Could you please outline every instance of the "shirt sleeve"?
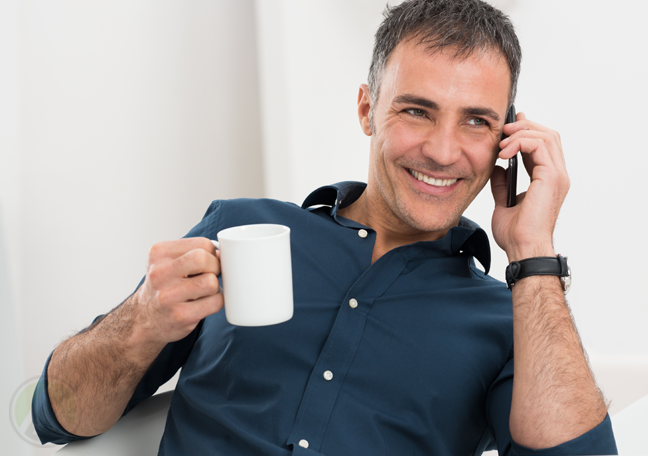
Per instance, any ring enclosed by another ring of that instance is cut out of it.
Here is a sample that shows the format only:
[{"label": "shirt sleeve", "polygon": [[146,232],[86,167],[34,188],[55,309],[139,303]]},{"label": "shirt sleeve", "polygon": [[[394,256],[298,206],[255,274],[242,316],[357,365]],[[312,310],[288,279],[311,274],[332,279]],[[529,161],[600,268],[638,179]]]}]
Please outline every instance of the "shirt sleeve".
[{"label": "shirt sleeve", "polygon": [[598,425],[581,436],[551,448],[541,449],[531,449],[518,444],[512,440],[509,427],[509,420],[512,397],[513,373],[513,359],[511,358],[490,388],[486,403],[487,418],[497,445],[498,451],[500,455],[614,455],[618,454],[615,440],[609,415]]},{"label": "shirt sleeve", "polygon": [[57,444],[65,444],[75,440],[81,440],[89,438],[75,435],[68,432],[62,427],[56,418],[49,399],[48,392],[48,386],[47,371],[51,358],[51,353],[47,360],[42,374],[35,389],[32,400],[32,421],[36,432],[42,444],[50,442]]}]

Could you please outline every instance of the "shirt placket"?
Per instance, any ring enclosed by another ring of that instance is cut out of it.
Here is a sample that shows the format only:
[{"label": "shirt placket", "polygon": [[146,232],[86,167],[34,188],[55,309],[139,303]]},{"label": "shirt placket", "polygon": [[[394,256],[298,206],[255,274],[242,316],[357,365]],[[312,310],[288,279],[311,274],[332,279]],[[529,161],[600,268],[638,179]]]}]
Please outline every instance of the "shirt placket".
[{"label": "shirt placket", "polygon": [[397,252],[389,252],[390,258],[383,258],[366,270],[349,290],[341,304],[336,320],[312,372],[300,404],[296,419],[287,443],[293,446],[293,454],[314,455],[319,454],[333,408],[362,337],[368,313],[375,299],[383,294],[404,269],[407,261]]}]

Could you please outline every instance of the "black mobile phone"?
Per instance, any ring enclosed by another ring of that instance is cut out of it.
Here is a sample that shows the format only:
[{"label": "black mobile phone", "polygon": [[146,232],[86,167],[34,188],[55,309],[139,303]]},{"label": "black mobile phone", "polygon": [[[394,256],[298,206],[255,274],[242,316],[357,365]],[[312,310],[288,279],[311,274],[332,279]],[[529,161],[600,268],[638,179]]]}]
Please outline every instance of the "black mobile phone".
[{"label": "black mobile phone", "polygon": [[[507,207],[511,207],[516,205],[517,187],[517,153],[513,157],[509,159],[508,174],[508,186],[507,203]],[[506,124],[515,122],[516,118],[516,111],[514,105],[511,105],[507,113],[505,122]]]}]

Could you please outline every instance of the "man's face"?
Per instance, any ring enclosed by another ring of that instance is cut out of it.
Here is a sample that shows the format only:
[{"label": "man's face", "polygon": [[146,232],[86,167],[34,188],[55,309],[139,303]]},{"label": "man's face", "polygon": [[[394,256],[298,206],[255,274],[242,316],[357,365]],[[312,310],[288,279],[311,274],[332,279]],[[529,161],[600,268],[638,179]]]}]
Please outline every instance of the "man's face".
[{"label": "man's face", "polygon": [[496,158],[508,101],[510,73],[503,56],[493,52],[472,55],[466,59],[451,57],[450,52],[437,52],[432,54],[423,47],[408,41],[398,45],[392,54],[385,70],[374,115],[374,133],[369,126],[369,94],[365,85],[361,89],[359,103],[360,122],[366,134],[371,134],[371,156],[367,194],[374,215],[383,226],[402,233],[437,232],[442,235],[458,223],[460,216],[487,182],[492,171]]}]

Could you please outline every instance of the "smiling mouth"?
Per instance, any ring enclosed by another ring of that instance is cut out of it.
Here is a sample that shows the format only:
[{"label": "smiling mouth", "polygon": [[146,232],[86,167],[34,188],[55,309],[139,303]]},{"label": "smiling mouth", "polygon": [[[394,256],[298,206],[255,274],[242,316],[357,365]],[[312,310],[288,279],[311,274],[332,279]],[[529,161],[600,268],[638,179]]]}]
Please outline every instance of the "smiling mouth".
[{"label": "smiling mouth", "polygon": [[438,179],[432,178],[421,173],[417,171],[409,169],[409,173],[413,176],[418,180],[433,186],[442,187],[446,187],[452,185],[458,181],[458,179]]}]

